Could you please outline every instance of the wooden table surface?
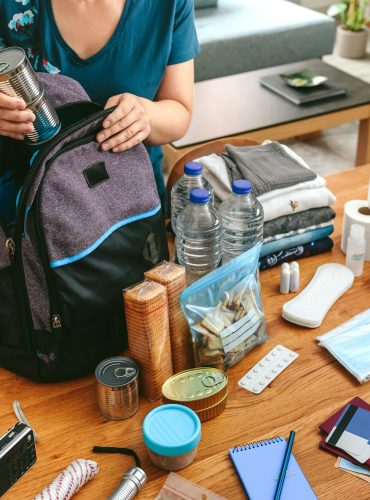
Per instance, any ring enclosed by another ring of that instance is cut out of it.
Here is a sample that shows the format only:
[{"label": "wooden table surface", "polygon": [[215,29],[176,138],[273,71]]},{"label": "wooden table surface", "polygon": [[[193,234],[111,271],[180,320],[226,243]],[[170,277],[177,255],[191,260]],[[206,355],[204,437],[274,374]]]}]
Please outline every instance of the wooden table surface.
[{"label": "wooden table surface", "polygon": [[[322,348],[317,346],[315,338],[359,313],[370,306],[370,263],[366,263],[364,275],[355,279],[353,287],[339,299],[327,315],[321,327],[316,329],[305,329],[286,322],[281,317],[281,306],[292,297],[278,293],[279,267],[261,273],[263,301],[267,317],[268,341],[254,350],[240,363],[229,371],[229,397],[226,410],[219,417],[203,424],[201,441],[196,461],[179,474],[230,499],[246,498],[228,456],[227,449],[238,443],[257,440],[277,435],[288,436],[290,430],[295,429],[297,433],[294,448],[295,455],[319,499],[345,500],[351,498],[355,500],[370,498],[370,484],[334,467],[335,457],[317,448],[320,439],[319,424],[354,396],[359,395],[370,403],[370,383],[361,385]],[[106,499],[117,486],[127,468],[133,464],[130,458],[118,455],[97,455],[92,452],[92,445],[130,447],[136,450],[149,477],[148,483],[137,499],[155,498],[165,481],[167,474],[154,467],[147,457],[141,434],[141,426],[144,415],[157,404],[141,400],[139,413],[127,421],[107,421],[98,413],[95,382],[93,376],[67,383],[39,385],[0,369],[0,432],[4,432],[16,422],[12,409],[12,400],[20,400],[26,415],[40,436],[40,442],[37,446],[38,460],[31,470],[4,495],[4,500],[29,500],[72,461],[81,458],[96,460],[100,466],[100,473],[74,497],[80,499]],[[301,289],[310,281],[318,265],[328,262],[344,263],[344,256],[339,248],[342,223],[343,203],[348,200],[366,198],[370,169],[369,165],[328,177],[328,185],[337,197],[334,242],[333,252],[301,260]],[[254,364],[279,343],[299,353],[299,358],[258,396],[239,388],[237,382]]]}]

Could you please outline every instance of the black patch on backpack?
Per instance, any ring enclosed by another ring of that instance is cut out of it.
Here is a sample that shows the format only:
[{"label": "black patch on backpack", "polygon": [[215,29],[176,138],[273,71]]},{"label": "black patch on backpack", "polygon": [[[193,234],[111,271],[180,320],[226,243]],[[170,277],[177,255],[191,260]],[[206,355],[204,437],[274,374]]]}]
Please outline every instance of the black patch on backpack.
[{"label": "black patch on backpack", "polygon": [[87,183],[90,188],[92,188],[104,182],[109,179],[109,176],[105,166],[105,162],[98,162],[86,168],[83,172]]}]

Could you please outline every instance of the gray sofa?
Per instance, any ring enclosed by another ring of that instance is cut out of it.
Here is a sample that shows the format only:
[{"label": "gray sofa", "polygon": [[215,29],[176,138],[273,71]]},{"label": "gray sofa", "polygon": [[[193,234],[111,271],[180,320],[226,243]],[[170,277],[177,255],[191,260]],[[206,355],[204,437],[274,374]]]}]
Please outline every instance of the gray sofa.
[{"label": "gray sofa", "polygon": [[201,47],[201,52],[195,62],[195,73],[196,81],[200,81],[286,63],[319,57],[332,52],[336,29],[334,19],[286,0],[219,0],[216,8],[200,8],[210,6],[216,0],[195,0],[197,33]]}]

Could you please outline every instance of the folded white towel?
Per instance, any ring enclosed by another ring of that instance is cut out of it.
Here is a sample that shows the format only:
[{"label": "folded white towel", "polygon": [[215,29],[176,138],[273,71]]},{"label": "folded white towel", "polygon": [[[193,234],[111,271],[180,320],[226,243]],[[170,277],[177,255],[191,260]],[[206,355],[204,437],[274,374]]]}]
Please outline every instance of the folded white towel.
[{"label": "folded white towel", "polygon": [[[196,160],[203,165],[203,175],[213,187],[215,196],[218,201],[218,203],[227,199],[232,191],[231,186],[230,180],[228,174],[226,164],[223,158],[216,154],[209,154],[211,155],[204,156]],[[217,206],[217,200],[216,201]]]}]

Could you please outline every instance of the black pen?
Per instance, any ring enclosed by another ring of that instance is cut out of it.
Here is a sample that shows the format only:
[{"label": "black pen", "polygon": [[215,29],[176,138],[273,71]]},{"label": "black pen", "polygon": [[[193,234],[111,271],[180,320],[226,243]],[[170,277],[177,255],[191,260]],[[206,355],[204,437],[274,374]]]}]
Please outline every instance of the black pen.
[{"label": "black pen", "polygon": [[280,499],[287,471],[292,450],[292,448],[295,436],[295,431],[291,431],[289,437],[289,438],[285,452],[284,458],[282,466],[279,477],[277,486],[274,497],[274,500],[278,500]]}]

